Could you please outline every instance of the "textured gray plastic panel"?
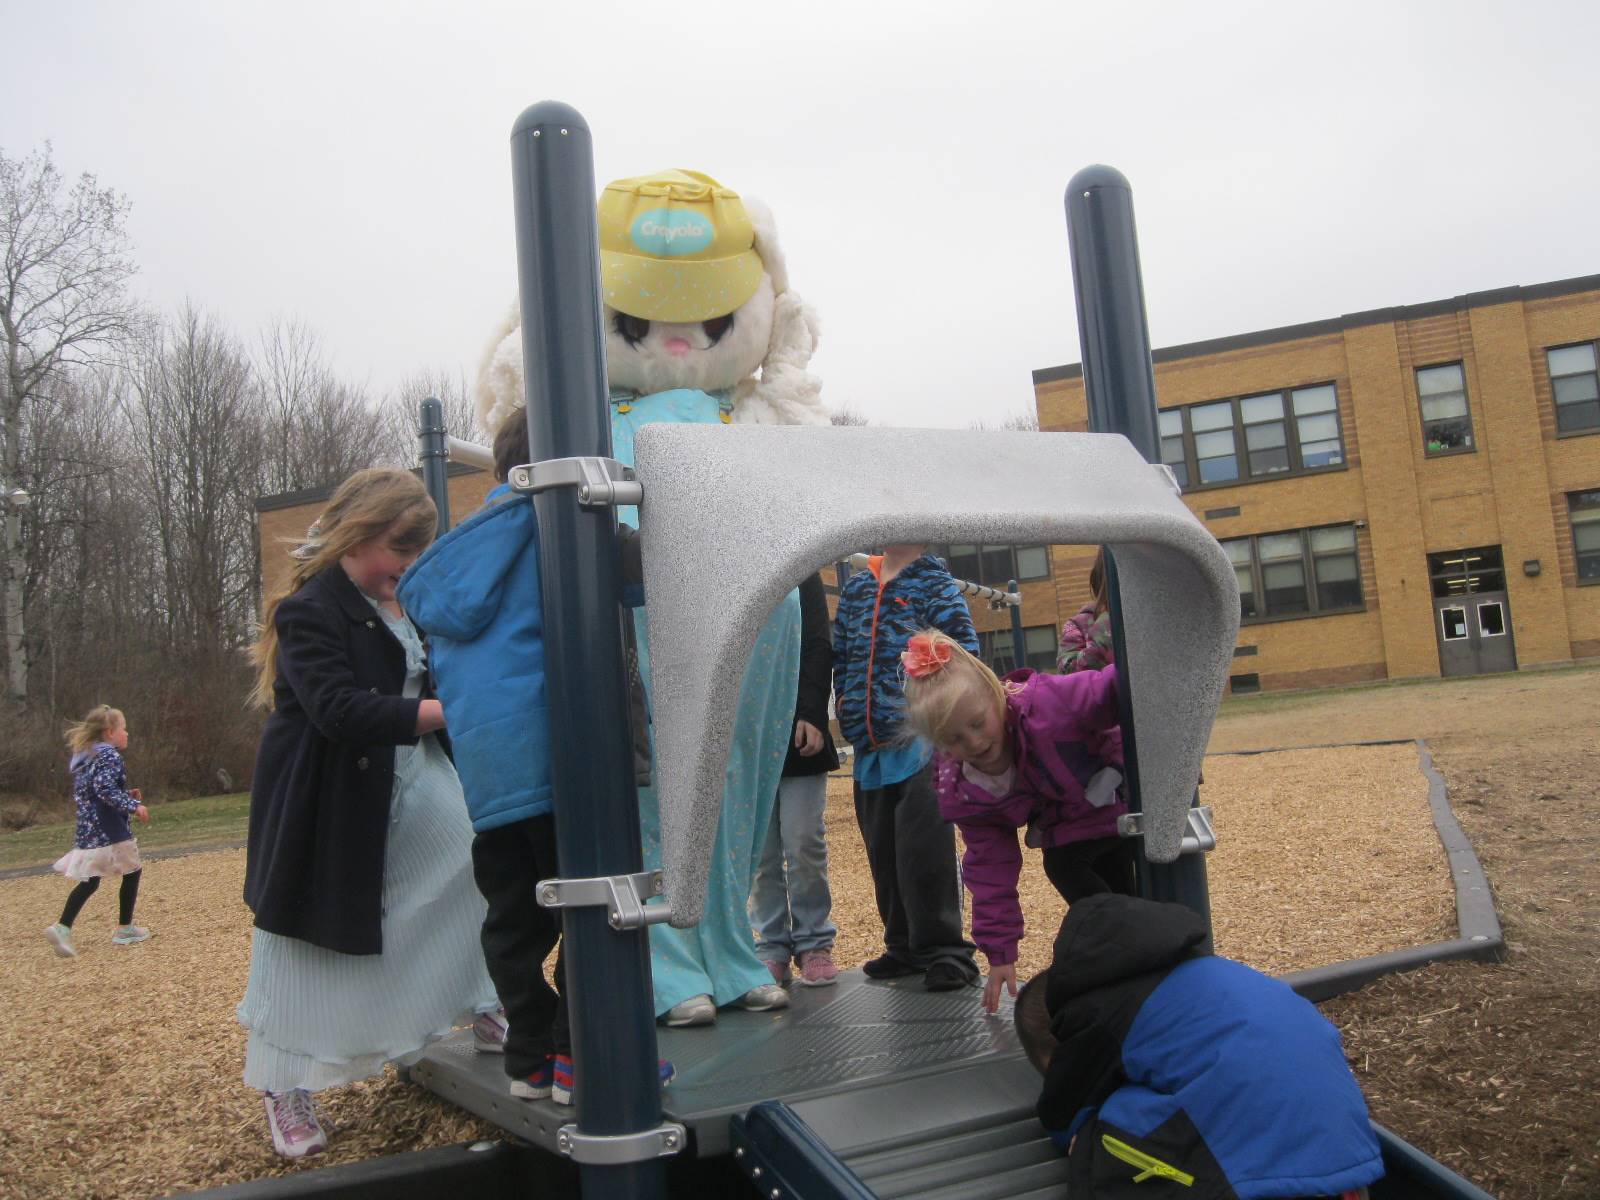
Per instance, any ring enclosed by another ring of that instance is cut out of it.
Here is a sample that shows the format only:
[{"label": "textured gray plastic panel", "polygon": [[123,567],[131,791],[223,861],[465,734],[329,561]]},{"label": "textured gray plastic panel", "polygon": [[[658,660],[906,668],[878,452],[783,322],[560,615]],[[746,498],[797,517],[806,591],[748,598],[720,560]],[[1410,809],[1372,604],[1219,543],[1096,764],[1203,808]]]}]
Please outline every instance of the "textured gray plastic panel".
[{"label": "textured gray plastic panel", "polygon": [[[936,1124],[985,1119],[995,1110],[1031,1109],[1039,1081],[1022,1056],[1015,1034],[1009,998],[995,1017],[983,1014],[977,989],[935,994],[923,990],[920,978],[872,982],[857,970],[842,972],[835,987],[793,987],[789,1009],[762,1013],[722,1010],[711,1028],[657,1029],[659,1053],[673,1062],[678,1076],[663,1094],[663,1109],[694,1132],[699,1155],[720,1154],[728,1150],[728,1118],[764,1100],[787,1099],[824,1138],[837,1138],[846,1149],[876,1148]],[[573,1110],[545,1102],[511,1099],[501,1057],[476,1053],[468,1030],[431,1045],[412,1072],[413,1081],[517,1135],[553,1150],[559,1126],[574,1119]]]},{"label": "textured gray plastic panel", "polygon": [[1164,863],[1176,857],[1215,711],[1224,689],[1240,615],[1235,574],[1223,550],[1190,512],[1160,470],[1146,463],[1127,440],[1117,435],[802,427],[653,425],[639,431],[635,465],[645,493],[640,515],[653,679],[653,706],[666,890],[676,926],[691,925],[701,917],[741,674],[760,627],[779,599],[812,571],[868,547],[899,542],[1110,544],[1117,554],[1150,860]]}]

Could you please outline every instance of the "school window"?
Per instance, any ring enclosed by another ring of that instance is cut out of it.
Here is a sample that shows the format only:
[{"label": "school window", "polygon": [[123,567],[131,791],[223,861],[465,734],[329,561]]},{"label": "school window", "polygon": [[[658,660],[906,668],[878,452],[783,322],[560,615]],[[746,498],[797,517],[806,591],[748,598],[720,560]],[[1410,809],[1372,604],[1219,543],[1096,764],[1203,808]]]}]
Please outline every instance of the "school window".
[{"label": "school window", "polygon": [[1002,588],[1011,579],[1022,581],[1050,578],[1049,548],[1041,545],[952,545],[932,548],[932,552],[945,560],[952,575],[959,579]]},{"label": "school window", "polygon": [[1462,364],[1453,363],[1417,369],[1416,376],[1425,452],[1429,456],[1473,451],[1473,434]]},{"label": "school window", "polygon": [[1559,434],[1586,432],[1600,429],[1600,377],[1597,373],[1596,343],[1592,342],[1547,349],[1547,360],[1554,399],[1557,430]]},{"label": "school window", "polygon": [[1181,410],[1171,409],[1159,412],[1158,419],[1162,462],[1171,468],[1180,487],[1187,488],[1190,483],[1187,466],[1184,437],[1184,416]]},{"label": "school window", "polygon": [[1600,489],[1568,494],[1569,508],[1578,579],[1582,583],[1600,583]]},{"label": "school window", "polygon": [[[1057,632],[1053,625],[1026,627],[1023,631],[1025,660],[1021,665],[1040,671],[1054,670],[1058,647]],[[979,632],[980,657],[997,674],[1002,676],[1018,667],[1013,649],[1012,630],[1006,629]]]},{"label": "school window", "polygon": [[1164,410],[1158,414],[1161,456],[1184,489],[1218,485],[1343,467],[1345,459],[1334,384],[1316,385]]},{"label": "school window", "polygon": [[1364,605],[1355,527],[1349,524],[1228,539],[1221,543],[1233,564],[1239,586],[1242,621],[1256,621],[1361,610]]}]

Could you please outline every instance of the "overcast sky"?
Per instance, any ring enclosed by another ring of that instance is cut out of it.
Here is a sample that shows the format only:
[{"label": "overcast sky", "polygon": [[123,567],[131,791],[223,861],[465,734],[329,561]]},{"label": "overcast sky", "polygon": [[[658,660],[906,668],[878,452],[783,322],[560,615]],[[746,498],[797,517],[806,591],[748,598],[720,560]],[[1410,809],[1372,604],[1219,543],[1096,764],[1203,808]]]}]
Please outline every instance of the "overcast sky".
[{"label": "overcast sky", "polygon": [[1153,342],[1168,345],[1470,292],[1600,272],[1600,6],[1592,3],[1137,3],[887,4],[560,3],[139,2],[0,0],[7,64],[0,78],[0,149],[18,158],[48,138],[65,175],[87,169],[130,197],[141,292],[161,308],[193,299],[250,337],[276,314],[298,315],[320,331],[340,371],[380,391],[418,366],[471,367],[515,287],[508,134],[518,112],[537,99],[563,99],[584,113],[594,136],[598,182],[672,166],[706,171],[774,208],[796,290],[821,312],[825,337],[814,363],[827,399],[887,424],[957,426],[1032,409],[1031,370],[1079,359],[1062,202],[1065,181],[1091,162],[1115,165],[1133,184]]}]

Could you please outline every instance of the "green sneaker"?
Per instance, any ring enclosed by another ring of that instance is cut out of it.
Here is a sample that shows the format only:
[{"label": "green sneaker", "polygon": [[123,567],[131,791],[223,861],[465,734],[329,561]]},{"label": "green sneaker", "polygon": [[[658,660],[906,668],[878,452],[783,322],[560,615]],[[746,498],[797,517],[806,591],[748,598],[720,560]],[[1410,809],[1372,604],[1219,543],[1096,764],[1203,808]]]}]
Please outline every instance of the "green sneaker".
[{"label": "green sneaker", "polygon": [[118,927],[112,938],[113,944],[121,946],[137,944],[146,940],[152,936],[151,931],[144,927],[136,925],[127,925]]}]

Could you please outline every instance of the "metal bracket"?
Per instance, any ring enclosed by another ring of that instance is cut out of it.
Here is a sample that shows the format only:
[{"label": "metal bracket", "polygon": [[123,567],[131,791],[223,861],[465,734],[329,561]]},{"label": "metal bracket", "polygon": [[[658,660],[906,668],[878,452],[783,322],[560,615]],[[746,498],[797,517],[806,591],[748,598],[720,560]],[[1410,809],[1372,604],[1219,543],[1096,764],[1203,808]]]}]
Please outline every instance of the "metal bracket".
[{"label": "metal bracket", "polygon": [[593,1135],[581,1133],[575,1124],[564,1125],[557,1132],[557,1150],[579,1164],[609,1165],[625,1165],[679,1154],[688,1142],[685,1127],[674,1122],[665,1122],[660,1126],[647,1130],[623,1135]]},{"label": "metal bracket", "polygon": [[542,907],[553,909],[602,905],[608,908],[610,926],[618,931],[631,930],[668,921],[672,915],[670,904],[646,905],[644,900],[664,895],[663,875],[660,869],[622,876],[543,880],[537,886],[537,902]]},{"label": "metal bracket", "polygon": [[[1193,806],[1188,810],[1186,830],[1181,842],[1180,855],[1211,852],[1216,846],[1216,838],[1212,821],[1212,808],[1208,805]],[[1128,813],[1118,817],[1118,834],[1123,837],[1138,837],[1144,835],[1144,813]]]},{"label": "metal bracket", "polygon": [[642,485],[637,482],[633,469],[614,459],[586,456],[553,459],[512,467],[507,482],[515,492],[533,494],[561,487],[576,486],[580,506],[590,508],[636,505],[642,500]]}]

